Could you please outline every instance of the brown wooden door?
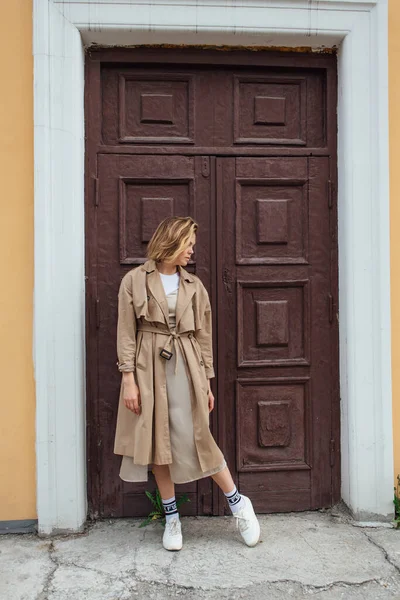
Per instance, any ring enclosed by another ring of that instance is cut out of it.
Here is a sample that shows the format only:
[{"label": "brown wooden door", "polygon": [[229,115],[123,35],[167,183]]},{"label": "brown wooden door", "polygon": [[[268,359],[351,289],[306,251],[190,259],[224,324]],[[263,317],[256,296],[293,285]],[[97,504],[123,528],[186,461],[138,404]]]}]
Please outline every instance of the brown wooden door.
[{"label": "brown wooden door", "polygon": [[[113,454],[115,422],[121,376],[116,368],[115,336],[117,317],[117,291],[122,277],[126,271],[145,261],[146,245],[159,222],[170,214],[193,215],[200,225],[199,242],[188,269],[198,274],[210,291],[210,267],[211,257],[209,252],[211,232],[209,159],[198,157],[172,156],[142,156],[98,155],[99,184],[97,219],[97,291],[98,315],[97,319],[98,371],[97,433],[100,470],[99,513],[116,516],[147,514],[149,508],[144,491],[155,487],[151,472],[148,484],[132,484],[124,482],[119,478],[120,457]],[[180,487],[180,493],[186,492],[192,502],[184,506],[186,514],[209,514],[211,510],[211,480],[205,480]]]},{"label": "brown wooden door", "polygon": [[[210,294],[213,311],[213,329],[216,378],[211,382],[217,405],[211,416],[211,428],[243,493],[250,495],[258,512],[301,510],[332,505],[340,493],[337,327],[337,219],[334,189],[336,173],[336,69],[334,57],[283,53],[132,50],[93,50],[87,60],[86,85],[87,148],[86,224],[87,248],[87,340],[89,503],[92,516],[141,516],[151,509],[143,491],[156,488],[151,472],[148,484],[127,484],[118,477],[120,458],[113,453],[120,375],[117,369],[115,344],[118,284],[126,271],[144,262],[146,245],[158,223],[167,215],[192,215],[199,223],[196,252],[188,268],[202,279]],[[184,514],[223,514],[227,506],[210,478],[177,488],[177,493],[188,492],[191,502],[184,507]]]},{"label": "brown wooden door", "polygon": [[330,295],[331,290],[330,219],[328,200],[329,160],[325,158],[236,158],[218,160],[219,227],[224,231],[219,249],[219,287],[218,336],[220,340],[218,361],[220,425],[219,433],[230,465],[236,469],[240,490],[252,497],[256,510],[263,512],[309,509],[331,505],[331,371],[332,361]]}]

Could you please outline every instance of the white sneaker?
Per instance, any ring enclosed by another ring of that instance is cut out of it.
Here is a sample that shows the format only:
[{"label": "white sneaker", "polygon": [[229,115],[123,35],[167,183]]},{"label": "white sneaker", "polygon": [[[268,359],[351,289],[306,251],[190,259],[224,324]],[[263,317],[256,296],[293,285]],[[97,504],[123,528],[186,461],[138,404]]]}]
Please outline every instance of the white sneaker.
[{"label": "white sneaker", "polygon": [[181,550],[183,543],[181,529],[181,524],[179,516],[170,519],[166,522],[163,537],[163,545],[166,550],[174,551]]},{"label": "white sneaker", "polygon": [[242,494],[241,495],[245,502],[245,507],[232,515],[237,519],[236,523],[243,539],[248,546],[253,547],[258,543],[260,536],[260,526],[257,518],[255,514],[251,500]]}]

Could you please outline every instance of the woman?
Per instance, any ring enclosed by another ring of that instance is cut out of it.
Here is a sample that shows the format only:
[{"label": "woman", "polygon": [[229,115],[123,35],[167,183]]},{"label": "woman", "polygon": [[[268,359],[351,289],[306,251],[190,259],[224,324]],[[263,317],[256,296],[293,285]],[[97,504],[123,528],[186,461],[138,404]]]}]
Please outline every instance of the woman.
[{"label": "woman", "polygon": [[119,476],[126,481],[147,481],[148,466],[151,465],[162,500],[166,516],[163,545],[166,550],[180,550],[182,546],[181,525],[176,505],[174,484],[193,481],[210,475],[224,492],[245,543],[249,546],[257,545],[260,535],[260,527],[250,499],[238,492],[224,458],[209,429],[209,412],[213,410],[215,401],[209,382],[214,376],[212,349],[211,310],[208,293],[199,278],[184,269],[193,253],[196,240],[197,223],[191,217],[169,217],[160,222],[148,245],[147,252],[148,259],[144,264],[129,271],[122,280],[119,292],[117,343],[118,367],[122,374],[122,380],[115,440],[114,452],[123,456]]}]

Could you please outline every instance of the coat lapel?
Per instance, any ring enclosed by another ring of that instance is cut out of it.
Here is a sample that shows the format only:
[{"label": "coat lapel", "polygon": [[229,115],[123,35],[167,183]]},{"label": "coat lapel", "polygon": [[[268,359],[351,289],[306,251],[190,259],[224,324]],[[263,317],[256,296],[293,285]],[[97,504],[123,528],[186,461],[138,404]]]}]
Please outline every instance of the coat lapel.
[{"label": "coat lapel", "polygon": [[163,285],[157,269],[156,267],[152,271],[148,273],[147,279],[147,283],[148,289],[150,293],[159,305],[161,309],[164,316],[165,322],[168,327],[169,321],[169,314],[168,305]]},{"label": "coat lapel", "polygon": [[[147,285],[149,291],[158,303],[163,313],[167,326],[169,326],[169,314],[168,305],[164,289],[158,269],[154,260],[150,259],[142,266],[147,272]],[[195,291],[194,279],[192,275],[182,267],[178,266],[180,274],[180,280],[176,308],[176,324],[177,328],[182,315],[191,301]]]},{"label": "coat lapel", "polygon": [[178,266],[180,273],[180,283],[177,300],[176,309],[176,323],[177,329],[181,318],[192,299],[195,292],[196,287],[194,281],[195,281],[191,274],[182,267]]}]

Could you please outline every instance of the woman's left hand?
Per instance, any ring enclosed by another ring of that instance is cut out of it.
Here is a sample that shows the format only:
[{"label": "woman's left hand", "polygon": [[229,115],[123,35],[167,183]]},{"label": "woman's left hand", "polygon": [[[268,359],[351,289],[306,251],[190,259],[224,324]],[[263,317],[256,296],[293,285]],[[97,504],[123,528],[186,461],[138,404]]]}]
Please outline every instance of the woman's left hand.
[{"label": "woman's left hand", "polygon": [[210,388],[209,390],[208,398],[208,402],[209,412],[211,412],[212,411],[214,407],[214,403],[215,401],[214,396]]}]

